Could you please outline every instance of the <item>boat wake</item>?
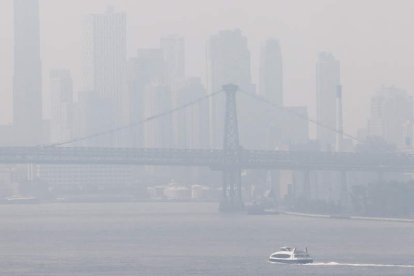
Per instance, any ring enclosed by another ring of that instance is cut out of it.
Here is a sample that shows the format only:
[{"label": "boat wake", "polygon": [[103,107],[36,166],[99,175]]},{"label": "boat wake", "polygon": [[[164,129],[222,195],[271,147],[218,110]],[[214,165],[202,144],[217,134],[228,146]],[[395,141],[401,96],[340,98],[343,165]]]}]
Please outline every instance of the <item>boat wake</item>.
[{"label": "boat wake", "polygon": [[316,263],[307,264],[305,265],[312,266],[339,266],[358,267],[380,267],[399,268],[414,268],[414,265],[408,265],[388,264],[372,264],[352,263],[346,263],[328,262],[314,262]]}]

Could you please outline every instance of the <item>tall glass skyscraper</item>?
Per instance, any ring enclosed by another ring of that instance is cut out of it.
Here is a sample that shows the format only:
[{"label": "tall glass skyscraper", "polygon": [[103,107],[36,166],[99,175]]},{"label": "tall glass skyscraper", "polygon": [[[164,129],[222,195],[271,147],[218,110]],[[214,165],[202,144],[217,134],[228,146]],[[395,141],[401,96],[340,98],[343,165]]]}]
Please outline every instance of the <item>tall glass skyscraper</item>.
[{"label": "tall glass skyscraper", "polygon": [[[89,122],[86,127],[86,134],[103,131],[125,124],[128,119],[128,109],[122,109],[128,104],[127,92],[126,29],[126,14],[115,12],[111,7],[103,14],[91,14],[86,17],[84,25],[84,53],[83,57],[84,65],[84,85],[81,97],[84,101],[88,102],[86,109],[86,116],[85,120]],[[102,142],[107,145],[121,143],[114,137],[106,137],[112,141],[103,139]]]},{"label": "tall glass skyscraper", "polygon": [[273,104],[279,106],[283,106],[283,74],[282,57],[280,45],[278,40],[274,39],[268,39],[265,43],[261,51],[260,62],[260,94]]},{"label": "tall glass skyscraper", "polygon": [[185,78],[185,41],[183,37],[176,35],[167,35],[169,36],[162,37],[160,42],[166,67],[167,81],[170,85],[175,82],[182,82]]},{"label": "tall glass skyscraper", "polygon": [[39,22],[39,7],[38,0],[14,0],[14,24],[15,28],[14,33],[14,86],[13,97],[14,111],[13,115],[14,123],[14,132],[16,144],[21,145],[36,145],[42,142],[44,127],[42,119],[42,83],[41,70],[40,47]]},{"label": "tall glass skyscraper", "polygon": [[316,88],[317,110],[317,119],[320,124],[317,129],[317,137],[323,150],[335,150],[337,134],[333,130],[338,128],[337,119],[337,106],[336,102],[338,89],[340,84],[340,63],[331,53],[323,52],[319,54],[319,55],[316,67]]}]

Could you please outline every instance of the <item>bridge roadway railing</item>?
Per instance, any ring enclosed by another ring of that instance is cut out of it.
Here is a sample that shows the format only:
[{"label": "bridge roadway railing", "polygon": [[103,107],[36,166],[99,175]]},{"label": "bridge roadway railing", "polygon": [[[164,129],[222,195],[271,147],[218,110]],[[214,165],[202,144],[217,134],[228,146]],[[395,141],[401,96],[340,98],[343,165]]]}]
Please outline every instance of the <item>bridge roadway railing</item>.
[{"label": "bridge roadway railing", "polygon": [[82,164],[135,165],[182,166],[196,166],[209,167],[213,169],[222,169],[229,166],[247,169],[267,168],[272,169],[299,169],[322,170],[349,170],[372,171],[414,171],[414,155],[410,154],[394,153],[345,153],[298,151],[270,151],[248,150],[241,149],[237,153],[238,159],[232,159],[232,163],[228,163],[225,158],[228,151],[213,149],[166,149],[112,148],[86,147],[0,147],[0,163],[7,164]]},{"label": "bridge roadway railing", "polygon": [[251,150],[244,153],[242,167],[251,168],[268,168],[291,169],[329,170],[345,170],[350,171],[354,170],[365,171],[405,171],[407,172],[414,171],[414,155],[409,154],[386,152],[369,153],[357,152],[328,152],[306,151],[259,151]]},{"label": "bridge roadway railing", "polygon": [[7,164],[23,164],[27,163],[40,164],[78,164],[137,165],[196,166],[209,166],[218,162],[222,159],[222,150],[208,150],[198,149],[194,150],[184,149],[161,149],[113,148],[85,147],[0,147],[0,163]]}]

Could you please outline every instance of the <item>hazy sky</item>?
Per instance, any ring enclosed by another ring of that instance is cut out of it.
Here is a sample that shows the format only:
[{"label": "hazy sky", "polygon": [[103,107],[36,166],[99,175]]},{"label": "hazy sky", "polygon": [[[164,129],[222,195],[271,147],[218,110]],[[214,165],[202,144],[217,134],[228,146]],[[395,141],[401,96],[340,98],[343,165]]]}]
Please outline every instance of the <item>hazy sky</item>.
[{"label": "hazy sky", "polygon": [[[107,5],[113,5],[116,10],[125,11],[128,17],[128,46],[129,56],[134,55],[138,47],[158,47],[160,35],[175,33],[185,36],[187,46],[188,75],[205,77],[205,47],[208,37],[219,30],[226,29],[240,28],[249,39],[249,45],[252,55],[254,83],[257,83],[259,45],[270,36],[280,39],[283,54],[285,79],[285,97],[287,105],[310,105],[310,117],[315,117],[315,63],[318,51],[331,51],[341,62],[342,80],[344,95],[345,131],[355,133],[357,128],[364,126],[368,115],[370,97],[381,84],[398,86],[412,93],[414,89],[414,0],[272,0],[211,0],[207,1],[189,0],[154,0],[150,1],[130,0],[40,0],[42,54],[45,94],[49,87],[48,76],[51,68],[71,68],[75,83],[75,88],[79,87],[80,72],[81,22],[84,15],[93,12],[104,12]],[[12,0],[0,0],[0,116],[10,120],[11,102],[13,54],[13,17]]]}]

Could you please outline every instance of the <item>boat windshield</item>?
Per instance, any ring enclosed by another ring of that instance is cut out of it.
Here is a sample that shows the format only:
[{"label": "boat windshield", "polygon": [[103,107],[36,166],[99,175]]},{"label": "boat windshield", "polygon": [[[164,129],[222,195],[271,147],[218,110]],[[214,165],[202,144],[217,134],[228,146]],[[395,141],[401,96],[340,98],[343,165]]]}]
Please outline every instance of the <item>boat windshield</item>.
[{"label": "boat windshield", "polygon": [[298,252],[293,255],[296,257],[300,257],[304,258],[305,257],[310,257],[308,256],[310,255],[305,252]]},{"label": "boat windshield", "polygon": [[288,254],[284,254],[278,253],[279,254],[274,254],[270,257],[276,258],[280,258],[285,259],[292,257]]}]

